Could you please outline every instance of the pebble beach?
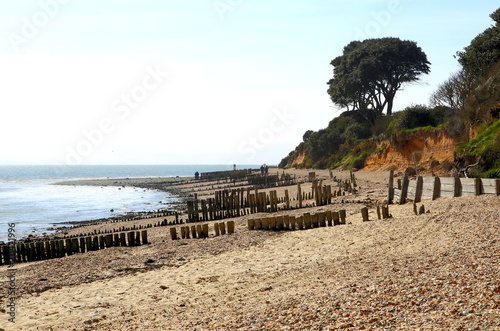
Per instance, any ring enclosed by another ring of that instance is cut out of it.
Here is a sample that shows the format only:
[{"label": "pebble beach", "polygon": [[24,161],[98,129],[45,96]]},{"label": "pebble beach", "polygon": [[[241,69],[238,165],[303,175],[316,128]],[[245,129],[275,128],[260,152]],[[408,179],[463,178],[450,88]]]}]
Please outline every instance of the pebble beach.
[{"label": "pebble beach", "polygon": [[[415,216],[412,203],[389,205],[391,218],[379,220],[374,206],[387,198],[388,172],[355,172],[358,188],[357,192],[334,198],[331,204],[315,207],[312,199],[304,201],[305,208],[278,211],[272,215],[296,215],[343,209],[347,211],[347,224],[299,231],[260,231],[247,229],[248,219],[270,215],[261,213],[231,218],[236,224],[234,235],[214,236],[212,224],[209,238],[171,240],[169,226],[148,228],[148,244],[135,247],[115,247],[43,261],[16,264],[16,323],[9,322],[6,307],[0,311],[0,330],[500,330],[500,216],[500,197],[495,195],[468,196],[421,201],[427,212]],[[175,183],[175,191],[187,198],[196,193],[199,198],[210,197],[217,190],[240,184],[223,181],[199,182]],[[161,179],[120,180],[78,183],[80,185],[124,185],[161,188]],[[310,170],[286,170],[270,169],[270,173],[286,173],[303,182],[302,190],[311,191],[307,178]],[[101,223],[66,230],[68,235],[115,228],[117,223]],[[7,266],[1,266],[0,272],[3,288],[1,307],[7,306]],[[138,226],[175,217],[174,216],[121,222],[119,226]],[[276,190],[280,198],[287,189],[291,197],[297,194],[297,185],[263,189],[263,191]],[[336,185],[327,170],[315,170],[316,176],[327,184]],[[369,208],[369,222],[363,222],[360,210],[366,204]],[[350,173],[334,171],[335,178],[348,179]]]}]

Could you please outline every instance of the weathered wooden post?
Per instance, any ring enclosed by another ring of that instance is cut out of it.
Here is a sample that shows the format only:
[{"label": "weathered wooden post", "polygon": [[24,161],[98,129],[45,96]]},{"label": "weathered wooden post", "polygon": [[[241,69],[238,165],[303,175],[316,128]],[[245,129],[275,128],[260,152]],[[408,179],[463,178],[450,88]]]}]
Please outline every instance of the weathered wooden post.
[{"label": "weathered wooden post", "polygon": [[318,216],[319,216],[316,212],[315,214],[311,214],[311,227],[314,228],[318,228],[319,226],[319,221]]},{"label": "weathered wooden post", "polygon": [[[250,230],[254,230],[255,228],[255,220],[253,219],[248,219],[247,224],[248,222],[248,229]],[[218,231],[218,226],[216,231],[217,233]]]},{"label": "weathered wooden post", "polygon": [[331,204],[332,202],[332,189],[331,185],[327,185],[326,187],[327,193],[326,191],[327,197],[327,204]]},{"label": "weathered wooden post", "polygon": [[385,219],[389,218],[390,216],[389,212],[389,208],[388,204],[387,206],[382,205],[382,218]]},{"label": "weathered wooden post", "polygon": [[380,220],[382,219],[381,214],[381,210],[379,205],[377,203],[376,209],[377,213],[377,217],[379,221]]},{"label": "weathered wooden post", "polygon": [[203,225],[200,224],[196,225],[197,238],[203,238],[205,237],[203,231],[202,226]]},{"label": "weathered wooden post", "polygon": [[301,184],[299,183],[297,183],[297,187],[298,191],[297,196],[299,203],[299,208],[302,208],[302,197]]},{"label": "weathered wooden post", "polygon": [[361,207],[361,213],[363,218],[363,222],[365,222],[369,221],[368,209],[367,207],[363,207],[362,209]]},{"label": "weathered wooden post", "polygon": [[[148,230],[143,230],[141,233],[142,240],[142,244],[144,245],[148,244],[147,231]],[[188,236],[189,238],[189,234],[188,232]]]},{"label": "weathered wooden post", "polygon": [[[67,238],[69,239],[65,239],[66,254],[69,256],[73,254],[72,248],[71,239]],[[37,243],[37,255],[40,256],[40,254],[38,242]]]},{"label": "weathered wooden post", "polygon": [[226,233],[226,229],[225,224],[226,223],[222,222],[220,223],[219,224],[219,228],[221,235],[225,235]]},{"label": "weathered wooden post", "polygon": [[315,198],[316,194],[316,190],[318,183],[318,181],[314,180],[312,181],[311,194],[311,198]]},{"label": "weathered wooden post", "polygon": [[105,242],[106,248],[112,247],[113,245],[113,235],[111,234],[109,234],[105,236]]},{"label": "weathered wooden post", "polygon": [[289,215],[285,215],[281,216],[283,217],[283,229],[285,230],[289,230],[290,226],[290,219]]},{"label": "weathered wooden post", "polygon": [[[51,259],[50,245],[48,241],[42,241],[42,248],[45,253],[45,259]],[[16,260],[14,261],[19,261],[19,253],[18,245],[11,245],[11,248],[14,248],[14,254],[12,257]]]},{"label": "weathered wooden post", "polygon": [[281,231],[284,229],[284,217],[281,215],[276,217],[276,230]]},{"label": "weathered wooden post", "polygon": [[227,224],[227,229],[228,235],[234,234],[235,228],[235,222],[233,221],[228,221]]},{"label": "weathered wooden post", "polygon": [[269,229],[273,231],[277,230],[276,229],[276,217],[270,217],[269,220]]},{"label": "weathered wooden post", "polygon": [[118,233],[114,233],[113,236],[113,246],[120,246],[120,240],[119,235]]},{"label": "weathered wooden post", "polygon": [[351,170],[351,181],[353,185],[354,188],[358,187],[357,186],[355,175]]},{"label": "weathered wooden post", "polygon": [[126,237],[126,233],[124,232],[122,232],[119,234],[120,238],[120,246],[124,247],[127,246]]},{"label": "weathered wooden post", "polygon": [[261,221],[261,225],[263,230],[269,230],[269,219],[267,218],[261,218],[260,221]]},{"label": "weathered wooden post", "polygon": [[[29,245],[28,260],[29,262],[38,260],[37,259],[36,252],[36,248],[34,243],[32,241]],[[61,249],[61,257],[64,257],[65,255],[64,242],[61,240],[59,240],[59,242]]]},{"label": "weathered wooden post", "polygon": [[196,227],[197,226],[193,225],[191,227],[191,236],[193,239],[197,238],[197,234]]},{"label": "weathered wooden post", "polygon": [[236,211],[236,216],[240,217],[240,198],[239,193],[238,191],[236,196],[235,194],[234,200]]},{"label": "weathered wooden post", "polygon": [[295,216],[289,216],[289,230],[295,230],[296,226],[295,227],[296,221],[296,220]]},{"label": "weathered wooden post", "polygon": [[[214,223],[214,228],[215,236],[220,236],[219,223]],[[250,230],[250,227],[249,228]]]},{"label": "weathered wooden post", "polygon": [[262,230],[262,219],[258,218],[255,221],[255,230]]},{"label": "weathered wooden post", "polygon": [[[24,243],[20,243],[22,244],[17,244],[17,250],[19,254],[18,261],[19,262],[27,262],[26,259],[26,244]],[[54,241],[51,241],[52,244],[51,249],[53,259],[55,257],[56,257],[55,253],[55,249],[53,249],[54,245]],[[0,255],[0,265],[2,265],[1,254]]]},{"label": "weathered wooden post", "polygon": [[422,197],[423,189],[423,178],[422,176],[418,176],[416,180],[416,185],[414,201],[416,203],[420,202]]},{"label": "weathered wooden post", "polygon": [[171,227],[173,228],[170,228],[170,232],[171,238],[172,240],[176,240],[178,239],[177,236],[176,228],[175,227]]},{"label": "weathered wooden post", "polygon": [[402,184],[401,194],[399,204],[403,204],[406,203],[407,195],[408,191],[409,181],[408,175],[409,174],[405,173]]},{"label": "weathered wooden post", "polygon": [[194,219],[195,221],[199,221],[200,220],[199,215],[199,205],[198,196],[196,192],[194,195],[195,198],[194,203]]},{"label": "weathered wooden post", "polygon": [[318,214],[318,222],[320,227],[326,227],[326,212],[322,212]]},{"label": "weathered wooden post", "polygon": [[332,212],[332,215],[333,225],[336,226],[341,224],[340,220],[340,216],[339,212]]},{"label": "weathered wooden post", "polygon": [[346,223],[346,210],[339,210],[340,222],[340,224],[345,225]]},{"label": "weathered wooden post", "polygon": [[326,217],[328,226],[333,226],[333,221],[332,212],[331,210],[327,210],[326,213]]},{"label": "weathered wooden post", "polygon": [[389,185],[388,192],[388,204],[392,204],[393,203],[394,195],[394,170],[390,170],[389,175],[389,180],[388,187]]},{"label": "weathered wooden post", "polygon": [[[88,236],[84,238],[85,240],[86,251],[89,252],[93,250],[92,247],[92,237]],[[60,248],[57,242],[56,243],[56,250],[60,251]],[[59,258],[59,252],[57,252]]]},{"label": "weathered wooden post", "polygon": [[306,229],[310,229],[312,228],[311,223],[311,214],[309,213],[305,213],[303,214],[304,228]]},{"label": "weathered wooden post", "polygon": [[440,195],[440,189],[441,185],[440,178],[438,177],[434,177],[434,186],[433,190],[432,199],[433,200],[437,199]]},{"label": "weathered wooden post", "polygon": [[209,236],[209,225],[207,224],[203,224],[202,227],[203,234],[205,238],[208,238]]},{"label": "weathered wooden post", "polygon": [[193,205],[193,201],[187,201],[187,208],[188,218],[188,222],[193,222],[193,212],[194,208]]},{"label": "weathered wooden post", "polygon": [[78,238],[73,238],[71,242],[72,245],[72,249],[74,253],[79,253],[80,249],[79,246],[79,242]]},{"label": "weathered wooden post", "polygon": [[285,190],[285,197],[286,209],[290,209],[290,205],[289,194],[288,190]]},{"label": "weathered wooden post", "polygon": [[131,231],[129,232],[127,232],[127,242],[128,240],[127,246],[135,246],[135,232]]},{"label": "weathered wooden post", "polygon": [[[79,238],[80,244],[79,243],[80,253],[85,253],[86,249],[85,246],[86,248],[85,238],[83,237],[81,237]],[[52,251],[52,247],[51,245],[51,249]]]}]

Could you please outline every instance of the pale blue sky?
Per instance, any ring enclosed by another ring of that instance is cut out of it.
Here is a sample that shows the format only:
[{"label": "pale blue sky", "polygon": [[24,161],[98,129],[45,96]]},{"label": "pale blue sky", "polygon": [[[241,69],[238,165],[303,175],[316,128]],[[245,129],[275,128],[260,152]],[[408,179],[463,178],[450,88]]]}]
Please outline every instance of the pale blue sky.
[{"label": "pale blue sky", "polygon": [[341,110],[333,108],[326,91],[326,83],[332,76],[331,60],[342,53],[342,48],[352,40],[392,36],[415,41],[426,53],[431,64],[431,74],[423,76],[420,84],[409,86],[398,94],[395,106],[397,111],[412,103],[427,103],[429,95],[438,85],[458,69],[454,54],[468,45],[473,38],[492,24],[489,16],[498,6],[498,2],[489,0],[476,2],[396,0],[370,1],[366,0],[294,1],[237,0],[147,1],[44,0],[36,1],[16,0],[0,2],[0,108],[3,116],[0,126],[0,164],[160,164],[211,163],[226,164],[261,163],[276,164],[300,142],[305,131],[323,129]]}]

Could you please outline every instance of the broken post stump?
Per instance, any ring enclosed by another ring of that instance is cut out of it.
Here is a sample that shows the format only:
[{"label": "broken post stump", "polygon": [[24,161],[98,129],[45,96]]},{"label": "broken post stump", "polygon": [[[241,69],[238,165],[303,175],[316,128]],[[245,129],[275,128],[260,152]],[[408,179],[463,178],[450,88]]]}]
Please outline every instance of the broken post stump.
[{"label": "broken post stump", "polygon": [[363,222],[365,222],[369,221],[368,207],[364,207],[361,209],[361,213],[363,218]]}]

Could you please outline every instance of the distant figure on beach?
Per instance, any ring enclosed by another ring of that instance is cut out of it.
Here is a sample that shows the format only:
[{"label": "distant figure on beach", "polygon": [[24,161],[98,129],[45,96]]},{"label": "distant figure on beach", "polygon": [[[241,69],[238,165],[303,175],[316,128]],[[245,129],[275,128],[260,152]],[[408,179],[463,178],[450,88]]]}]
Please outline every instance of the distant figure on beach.
[{"label": "distant figure on beach", "polygon": [[195,180],[199,180],[199,173],[197,170],[195,173]]},{"label": "distant figure on beach", "polygon": [[269,168],[266,164],[262,164],[260,168],[261,174],[263,176],[268,174],[268,170]]}]

